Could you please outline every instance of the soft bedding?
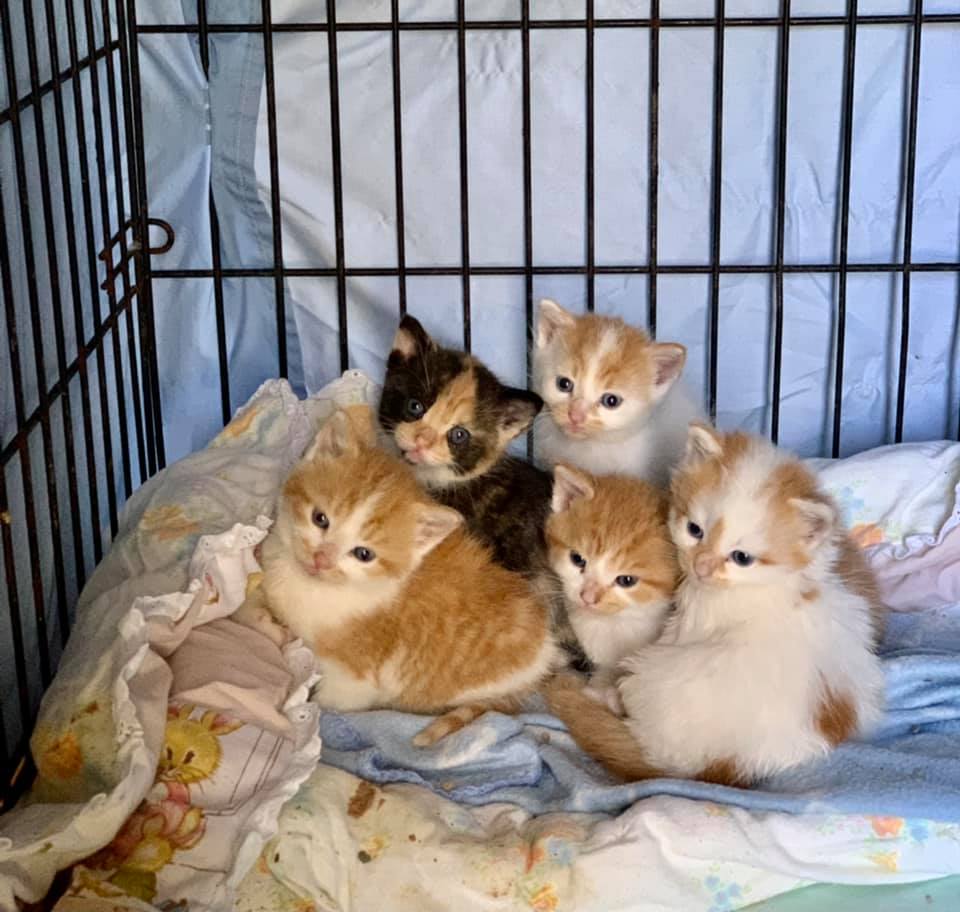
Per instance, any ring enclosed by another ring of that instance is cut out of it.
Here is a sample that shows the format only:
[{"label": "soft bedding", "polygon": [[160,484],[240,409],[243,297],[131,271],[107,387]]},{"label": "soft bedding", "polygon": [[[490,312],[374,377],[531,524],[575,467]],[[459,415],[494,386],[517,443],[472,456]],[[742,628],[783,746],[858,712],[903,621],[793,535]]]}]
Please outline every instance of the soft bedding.
[{"label": "soft bedding", "polygon": [[[334,405],[375,400],[377,390],[365,376],[351,372],[313,399],[298,402],[284,382],[266,383],[209,447],[170,467],[131,498],[118,539],[83,593],[75,631],[56,680],[44,701],[32,744],[40,776],[29,803],[0,820],[0,909],[43,893],[56,869],[79,863],[62,909],[285,910],[381,908],[387,895],[392,909],[606,909],[634,907],[642,895],[644,909],[738,909],[815,881],[867,884],[920,881],[960,871],[960,586],[958,582],[960,444],[940,443],[893,446],[817,467],[877,570],[894,614],[884,647],[890,710],[871,743],[844,745],[833,758],[748,791],[666,781],[615,787],[549,716],[486,716],[433,749],[411,749],[409,739],[424,720],[397,713],[321,714],[322,761],[317,768],[316,707],[303,701],[310,679],[302,648],[275,655],[228,618],[256,577],[255,544],[262,538],[280,481]],[[176,762],[156,769],[178,718],[192,730],[205,726],[218,741],[219,758],[198,781],[178,779]]]}]

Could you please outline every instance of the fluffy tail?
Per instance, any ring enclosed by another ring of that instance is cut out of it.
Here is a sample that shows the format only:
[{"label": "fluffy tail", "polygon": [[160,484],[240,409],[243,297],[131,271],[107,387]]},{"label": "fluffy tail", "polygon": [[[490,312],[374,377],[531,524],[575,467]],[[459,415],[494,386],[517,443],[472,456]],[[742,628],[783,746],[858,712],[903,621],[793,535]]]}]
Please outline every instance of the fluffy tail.
[{"label": "fluffy tail", "polygon": [[610,773],[628,782],[663,777],[666,773],[650,764],[643,749],[637,741],[623,719],[615,715],[604,705],[586,695],[576,679],[568,675],[558,675],[545,684],[542,691],[552,712],[562,720],[579,746],[602,764]]}]

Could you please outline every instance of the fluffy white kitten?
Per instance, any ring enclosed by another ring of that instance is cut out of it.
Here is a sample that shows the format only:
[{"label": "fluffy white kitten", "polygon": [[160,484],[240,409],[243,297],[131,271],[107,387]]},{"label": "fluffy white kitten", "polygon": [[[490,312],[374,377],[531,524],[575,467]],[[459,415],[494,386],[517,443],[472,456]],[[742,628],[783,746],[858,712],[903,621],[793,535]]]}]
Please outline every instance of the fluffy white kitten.
[{"label": "fluffy white kitten", "polygon": [[598,474],[625,473],[665,487],[671,469],[682,455],[689,421],[703,417],[700,409],[678,381],[686,359],[686,347],[675,343],[654,343],[645,332],[618,318],[593,314],[574,316],[549,298],[539,302],[534,362],[534,388],[546,404],[535,426],[536,461],[546,469],[562,461]]}]

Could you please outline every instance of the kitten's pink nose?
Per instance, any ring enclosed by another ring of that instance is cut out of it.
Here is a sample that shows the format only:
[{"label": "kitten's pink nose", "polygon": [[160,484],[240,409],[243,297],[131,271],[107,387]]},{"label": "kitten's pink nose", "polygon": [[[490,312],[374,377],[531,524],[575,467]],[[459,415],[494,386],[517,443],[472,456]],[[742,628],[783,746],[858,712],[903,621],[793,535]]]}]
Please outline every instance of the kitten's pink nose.
[{"label": "kitten's pink nose", "polygon": [[314,567],[318,570],[330,570],[335,564],[335,546],[327,544],[315,550],[314,555]]},{"label": "kitten's pink nose", "polygon": [[603,588],[593,581],[588,581],[581,590],[580,596],[585,605],[589,607],[594,607],[601,599],[604,592]]},{"label": "kitten's pink nose", "polygon": [[417,450],[428,448],[436,442],[437,436],[435,429],[425,427],[417,431],[414,440]]},{"label": "kitten's pink nose", "polygon": [[705,579],[713,575],[718,566],[719,562],[715,556],[709,554],[701,553],[695,558],[694,565],[695,572],[698,578]]},{"label": "kitten's pink nose", "polygon": [[588,407],[586,402],[583,398],[578,398],[573,401],[568,408],[568,417],[572,426],[579,426],[585,423],[588,412]]}]

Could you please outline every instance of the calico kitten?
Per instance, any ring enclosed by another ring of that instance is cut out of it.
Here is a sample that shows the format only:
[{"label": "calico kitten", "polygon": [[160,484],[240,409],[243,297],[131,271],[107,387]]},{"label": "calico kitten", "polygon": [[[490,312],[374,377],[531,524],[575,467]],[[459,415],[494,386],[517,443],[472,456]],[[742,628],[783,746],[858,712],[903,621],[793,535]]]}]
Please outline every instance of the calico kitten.
[{"label": "calico kitten", "polygon": [[682,455],[688,422],[701,416],[701,411],[678,382],[686,360],[686,347],[675,343],[654,343],[647,334],[618,318],[591,314],[575,316],[550,299],[543,299],[539,305],[534,360],[534,386],[547,406],[535,428],[536,462],[548,467],[560,462],[578,465],[596,474],[625,473],[666,487],[670,471]]},{"label": "calico kitten", "polygon": [[324,427],[284,485],[276,522],[262,546],[263,581],[260,589],[273,616],[313,648],[320,661],[323,676],[313,698],[322,705],[344,711],[383,707],[430,714],[454,709],[418,735],[417,744],[429,744],[491,708],[510,708],[513,700],[533,691],[551,666],[555,655],[547,608],[523,578],[494,564],[487,549],[463,532],[461,515],[432,501],[418,485],[410,468],[377,446],[371,413],[365,424],[339,411]]},{"label": "calico kitten", "polygon": [[390,352],[379,410],[381,427],[436,500],[459,511],[465,517],[469,531],[491,547],[496,562],[507,569],[524,573],[551,602],[558,637],[581,669],[585,662],[565,619],[558,584],[548,565],[543,528],[550,510],[553,483],[550,474],[505,453],[510,442],[529,428],[542,405],[540,397],[529,391],[503,386],[490,370],[469,354],[439,346],[412,316],[402,318]]},{"label": "calico kitten", "polygon": [[567,724],[576,740],[615,774],[629,780],[668,775],[743,785],[825,754],[842,741],[869,728],[882,713],[883,675],[874,649],[883,610],[873,576],[840,521],[837,509],[804,466],[768,442],[742,433],[721,434],[703,425],[691,426],[685,457],[672,482],[670,524],[683,576],[677,592],[677,609],[658,642],[644,647],[623,663],[628,672],[617,685],[628,718],[621,720],[589,700],[570,677],[557,678],[549,689],[551,705]]},{"label": "calico kitten", "polygon": [[666,496],[645,482],[623,476],[594,477],[561,464],[556,467],[552,511],[545,527],[551,564],[562,584],[570,622],[587,655],[597,669],[592,681],[596,687],[614,683],[620,660],[659,637],[669,612],[678,573],[675,549],[668,529]]}]

